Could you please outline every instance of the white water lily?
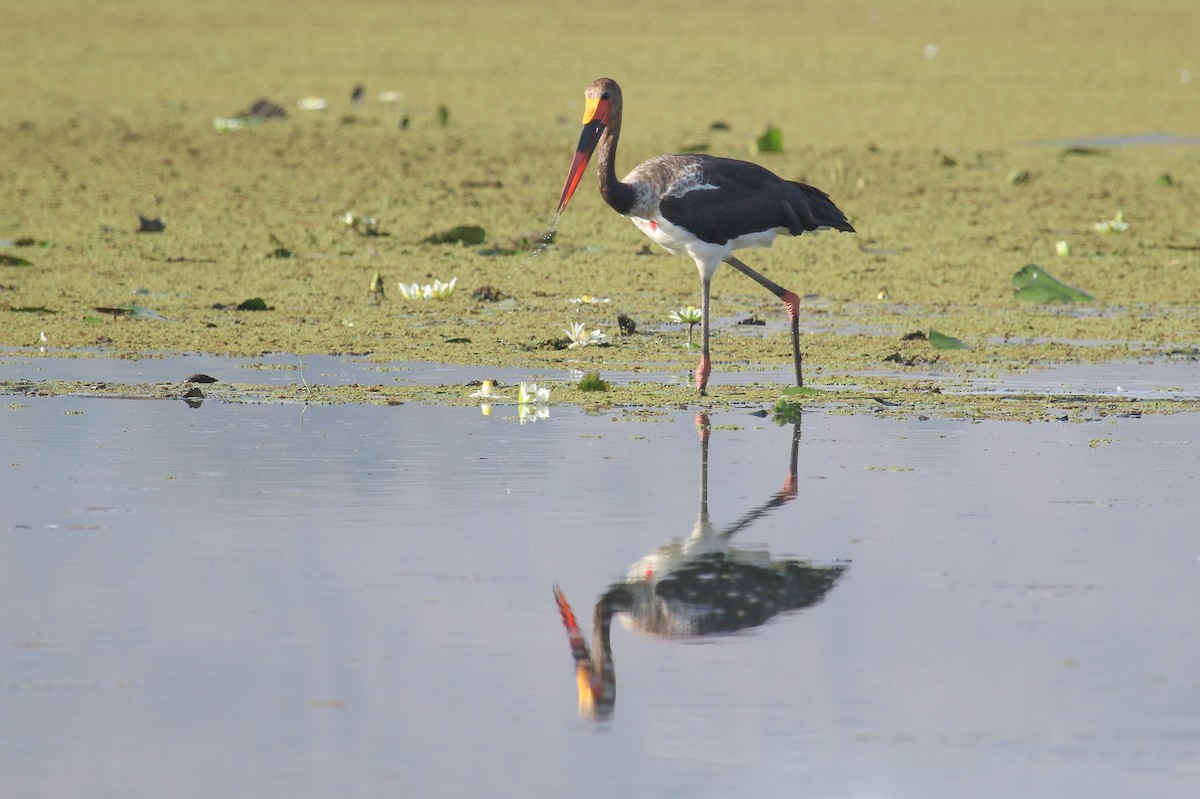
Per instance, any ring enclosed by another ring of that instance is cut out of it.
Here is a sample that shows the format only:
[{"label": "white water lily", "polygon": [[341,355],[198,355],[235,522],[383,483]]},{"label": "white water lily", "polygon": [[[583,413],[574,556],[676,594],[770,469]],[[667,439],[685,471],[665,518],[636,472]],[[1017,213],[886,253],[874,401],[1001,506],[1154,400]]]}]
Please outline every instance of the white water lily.
[{"label": "white water lily", "polygon": [[670,321],[678,323],[697,324],[702,321],[702,314],[700,309],[692,306],[688,306],[671,311],[668,317]]},{"label": "white water lily", "polygon": [[518,403],[518,420],[522,424],[549,417],[549,411],[546,405],[549,401],[550,389],[546,387],[540,387],[535,383],[527,383],[521,382],[519,386]]},{"label": "white water lily", "polygon": [[327,98],[311,97],[307,97],[299,100],[297,104],[300,109],[310,111],[324,110],[328,108],[329,102]]},{"label": "white water lily", "polygon": [[347,211],[344,215],[342,221],[353,230],[361,235],[369,236],[378,234],[378,222],[377,218],[357,214],[352,211]]},{"label": "white water lily", "polygon": [[582,295],[579,297],[568,299],[568,302],[574,304],[594,304],[609,303],[611,298],[603,297],[598,297],[591,295]]},{"label": "white water lily", "polygon": [[518,403],[523,405],[530,404],[544,404],[549,402],[550,394],[550,389],[546,387],[540,387],[535,383],[527,383],[521,382],[519,386]]},{"label": "white water lily", "polygon": [[693,306],[688,306],[671,311],[667,318],[671,321],[688,325],[688,340],[686,346],[689,350],[692,346],[692,335],[694,327],[702,322],[702,314],[701,310]]},{"label": "white water lily", "polygon": [[571,328],[563,330],[570,342],[567,348],[571,349],[583,347],[595,344],[597,345],[607,343],[608,339],[607,335],[598,330],[587,331],[582,322],[577,322],[572,324]]},{"label": "white water lily", "polygon": [[446,283],[436,279],[432,285],[424,285],[399,283],[399,291],[406,300],[429,300],[433,299],[444,300],[452,295],[456,287],[457,276]]},{"label": "white water lily", "polygon": [[496,386],[495,381],[490,379],[482,381],[479,389],[468,396],[474,398],[491,400],[498,399],[506,399],[505,395],[499,394],[495,392]]},{"label": "white water lily", "polygon": [[246,126],[246,120],[239,117],[223,117],[217,116],[213,121],[215,129],[219,131],[231,131],[238,130]]},{"label": "white water lily", "polygon": [[1104,234],[1117,233],[1121,233],[1129,229],[1129,224],[1124,221],[1124,216],[1123,211],[1118,211],[1113,219],[1105,221],[1094,223],[1094,229],[1098,232]]}]

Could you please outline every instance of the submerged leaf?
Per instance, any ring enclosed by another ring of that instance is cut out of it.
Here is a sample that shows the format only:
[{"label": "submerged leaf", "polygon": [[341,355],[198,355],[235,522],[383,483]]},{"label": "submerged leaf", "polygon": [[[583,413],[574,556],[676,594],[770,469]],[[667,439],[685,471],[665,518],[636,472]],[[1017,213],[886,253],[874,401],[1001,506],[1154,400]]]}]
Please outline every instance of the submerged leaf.
[{"label": "submerged leaf", "polygon": [[927,338],[930,345],[937,349],[945,350],[964,349],[969,348],[964,342],[959,339],[946,335],[931,329],[928,334]]},{"label": "submerged leaf", "polygon": [[28,266],[32,265],[31,262],[26,259],[6,254],[0,254],[0,265],[7,266]]},{"label": "submerged leaf", "polygon": [[1055,278],[1037,264],[1028,264],[1013,275],[1012,282],[1015,299],[1020,302],[1039,303],[1066,302],[1093,302],[1095,298],[1085,292],[1065,284]]}]

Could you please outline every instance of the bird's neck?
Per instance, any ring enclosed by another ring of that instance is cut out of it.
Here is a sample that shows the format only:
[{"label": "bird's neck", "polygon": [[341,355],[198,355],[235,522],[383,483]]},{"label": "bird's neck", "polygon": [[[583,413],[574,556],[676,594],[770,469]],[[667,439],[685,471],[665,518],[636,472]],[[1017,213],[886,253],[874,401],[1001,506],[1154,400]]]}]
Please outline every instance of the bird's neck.
[{"label": "bird's neck", "polygon": [[614,210],[623,215],[628,215],[635,204],[636,194],[633,186],[622,182],[616,177],[615,159],[620,130],[620,122],[619,117],[604,133],[600,146],[598,160],[598,173],[600,194]]}]

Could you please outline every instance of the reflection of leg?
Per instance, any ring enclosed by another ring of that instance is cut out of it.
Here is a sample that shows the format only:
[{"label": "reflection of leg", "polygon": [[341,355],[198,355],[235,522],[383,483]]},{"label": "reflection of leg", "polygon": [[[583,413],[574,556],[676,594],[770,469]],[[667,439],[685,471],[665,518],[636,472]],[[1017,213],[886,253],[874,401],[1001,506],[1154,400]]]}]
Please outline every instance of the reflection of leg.
[{"label": "reflection of leg", "polygon": [[796,383],[797,387],[803,387],[802,366],[802,357],[799,344],[799,321],[798,316],[792,316],[791,321],[791,330],[796,378]]}]

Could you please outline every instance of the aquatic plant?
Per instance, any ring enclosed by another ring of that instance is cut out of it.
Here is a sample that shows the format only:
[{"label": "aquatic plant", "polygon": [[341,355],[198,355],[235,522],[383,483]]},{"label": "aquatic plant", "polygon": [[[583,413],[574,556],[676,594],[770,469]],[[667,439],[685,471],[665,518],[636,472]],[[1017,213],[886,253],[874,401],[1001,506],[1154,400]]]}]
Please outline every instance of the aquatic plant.
[{"label": "aquatic plant", "polygon": [[402,282],[398,284],[399,291],[406,300],[445,300],[453,294],[457,281],[457,276],[446,283],[436,279],[432,285],[406,284]]},{"label": "aquatic plant", "polygon": [[689,349],[693,347],[692,338],[694,327],[702,321],[702,314],[701,310],[693,306],[688,306],[671,311],[668,316],[669,321],[688,325],[688,340],[686,345]]},{"label": "aquatic plant", "polygon": [[1112,234],[1125,232],[1129,229],[1129,225],[1124,219],[1123,211],[1118,211],[1113,219],[1094,223],[1094,229],[1101,234]]},{"label": "aquatic plant", "polygon": [[357,214],[352,211],[347,211],[343,217],[343,222],[355,232],[360,235],[369,236],[379,235],[378,224],[377,218]]},{"label": "aquatic plant", "polygon": [[491,400],[498,399],[507,399],[505,395],[496,393],[496,385],[494,380],[488,379],[481,382],[478,390],[468,395],[470,398]]},{"label": "aquatic plant", "polygon": [[587,331],[582,322],[575,322],[570,328],[563,330],[569,340],[568,349],[573,349],[593,345],[602,345],[608,343],[608,336],[599,330],[595,330]]},{"label": "aquatic plant", "polygon": [[519,387],[518,401],[519,405],[540,404],[548,403],[550,396],[550,389],[546,387],[540,387],[535,383],[530,383],[520,382]]},{"label": "aquatic plant", "polygon": [[519,386],[518,403],[518,421],[522,424],[544,418],[548,418],[549,412],[547,405],[550,395],[550,389],[546,387],[540,387],[535,383],[527,383],[521,382]]},{"label": "aquatic plant", "polygon": [[1020,302],[1041,303],[1064,302],[1091,302],[1095,299],[1086,292],[1063,283],[1036,264],[1028,264],[1015,273],[1011,282],[1014,292],[1014,298]]}]

